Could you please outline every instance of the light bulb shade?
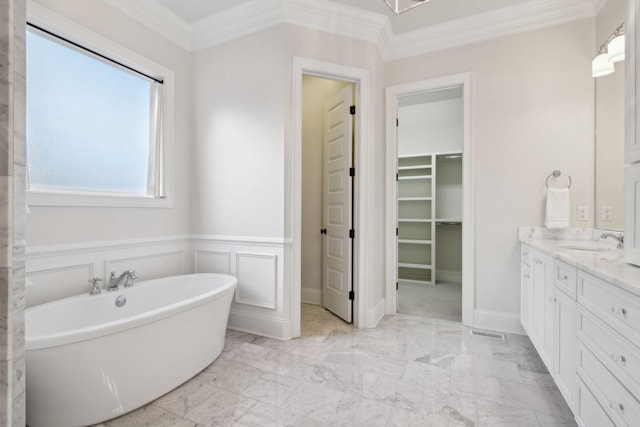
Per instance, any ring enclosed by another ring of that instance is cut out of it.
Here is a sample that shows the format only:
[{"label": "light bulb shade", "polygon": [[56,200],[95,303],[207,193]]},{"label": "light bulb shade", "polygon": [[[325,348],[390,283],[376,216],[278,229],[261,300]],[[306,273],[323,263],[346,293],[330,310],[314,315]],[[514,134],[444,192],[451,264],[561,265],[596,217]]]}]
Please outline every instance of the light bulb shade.
[{"label": "light bulb shade", "polygon": [[614,72],[614,64],[611,62],[609,62],[609,57],[607,53],[600,53],[592,62],[592,77],[599,77],[604,76],[610,74]]},{"label": "light bulb shade", "polygon": [[609,62],[614,63],[625,59],[625,38],[624,34],[617,36],[610,41],[607,46],[607,50],[609,58]]}]

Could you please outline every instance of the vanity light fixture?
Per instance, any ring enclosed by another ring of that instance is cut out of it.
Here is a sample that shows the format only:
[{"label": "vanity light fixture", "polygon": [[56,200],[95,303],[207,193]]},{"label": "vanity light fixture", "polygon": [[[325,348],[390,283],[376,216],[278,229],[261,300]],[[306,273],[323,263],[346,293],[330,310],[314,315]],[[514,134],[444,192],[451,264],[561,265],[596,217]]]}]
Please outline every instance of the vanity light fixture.
[{"label": "vanity light fixture", "polygon": [[592,77],[598,77],[605,76],[614,72],[614,63],[625,59],[625,47],[624,24],[623,22],[600,48],[598,54],[592,62]]},{"label": "vanity light fixture", "polygon": [[425,3],[430,0],[384,0],[385,4],[392,10],[395,15],[398,15],[411,9]]},{"label": "vanity light fixture", "polygon": [[609,61],[613,63],[621,61],[625,59],[625,45],[624,24],[622,24],[614,33],[607,45],[607,50],[609,57]]}]

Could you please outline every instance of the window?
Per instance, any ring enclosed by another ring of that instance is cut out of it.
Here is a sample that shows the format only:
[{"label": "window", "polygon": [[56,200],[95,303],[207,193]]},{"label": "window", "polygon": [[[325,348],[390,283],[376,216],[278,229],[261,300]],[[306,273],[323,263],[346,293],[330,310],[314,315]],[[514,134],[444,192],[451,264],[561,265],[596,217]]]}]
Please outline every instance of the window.
[{"label": "window", "polygon": [[[128,65],[120,59],[116,60],[32,26],[27,33],[27,119],[28,203],[36,205],[141,206],[163,206],[167,203],[146,203],[144,199],[161,201],[166,198],[165,185],[166,171],[165,164],[164,81]],[[152,70],[154,76],[162,75]]]}]

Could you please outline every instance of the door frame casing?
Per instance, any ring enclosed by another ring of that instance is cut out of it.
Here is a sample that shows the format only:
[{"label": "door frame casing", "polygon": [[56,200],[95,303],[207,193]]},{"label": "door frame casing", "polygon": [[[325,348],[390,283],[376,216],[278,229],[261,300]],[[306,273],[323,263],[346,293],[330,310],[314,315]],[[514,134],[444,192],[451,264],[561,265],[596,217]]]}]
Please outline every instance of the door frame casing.
[{"label": "door frame casing", "polygon": [[290,282],[290,301],[291,337],[300,336],[301,311],[302,195],[302,76],[306,75],[348,82],[355,85],[355,102],[357,109],[353,130],[355,134],[354,149],[354,163],[356,170],[355,184],[353,190],[354,202],[352,207],[354,220],[352,227],[356,230],[354,247],[352,255],[353,263],[353,290],[355,294],[353,310],[353,325],[359,328],[366,327],[367,275],[366,260],[368,259],[367,234],[362,232],[369,223],[366,206],[370,203],[363,187],[372,171],[373,155],[369,134],[371,119],[371,86],[369,70],[301,57],[294,57],[292,79],[292,130],[291,177],[291,226],[292,246],[289,273],[291,278]]},{"label": "door frame casing", "polygon": [[386,265],[387,269],[386,288],[386,314],[391,315],[396,314],[397,300],[396,288],[397,276],[397,241],[396,237],[397,217],[397,189],[396,180],[398,148],[396,118],[397,120],[398,98],[453,86],[463,86],[463,124],[464,128],[463,157],[462,270],[462,323],[467,326],[474,326],[475,294],[475,218],[474,197],[475,191],[473,177],[474,156],[472,148],[472,85],[473,75],[469,72],[392,86],[386,88],[386,127],[387,131],[386,206]]}]

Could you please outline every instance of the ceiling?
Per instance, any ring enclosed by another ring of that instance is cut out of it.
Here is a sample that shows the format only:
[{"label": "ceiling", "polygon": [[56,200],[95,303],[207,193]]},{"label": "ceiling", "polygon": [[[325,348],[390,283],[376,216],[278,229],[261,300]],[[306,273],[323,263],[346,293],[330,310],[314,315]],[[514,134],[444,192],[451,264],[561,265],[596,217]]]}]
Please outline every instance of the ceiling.
[{"label": "ceiling", "polygon": [[[323,2],[333,1],[332,2],[384,15],[389,17],[391,26],[395,34],[408,32],[462,18],[480,14],[522,4],[524,0],[431,0],[421,6],[396,17],[387,7],[382,0],[316,0]],[[190,24],[252,0],[153,0],[170,11],[184,22]],[[594,4],[601,0],[576,0]]]}]

